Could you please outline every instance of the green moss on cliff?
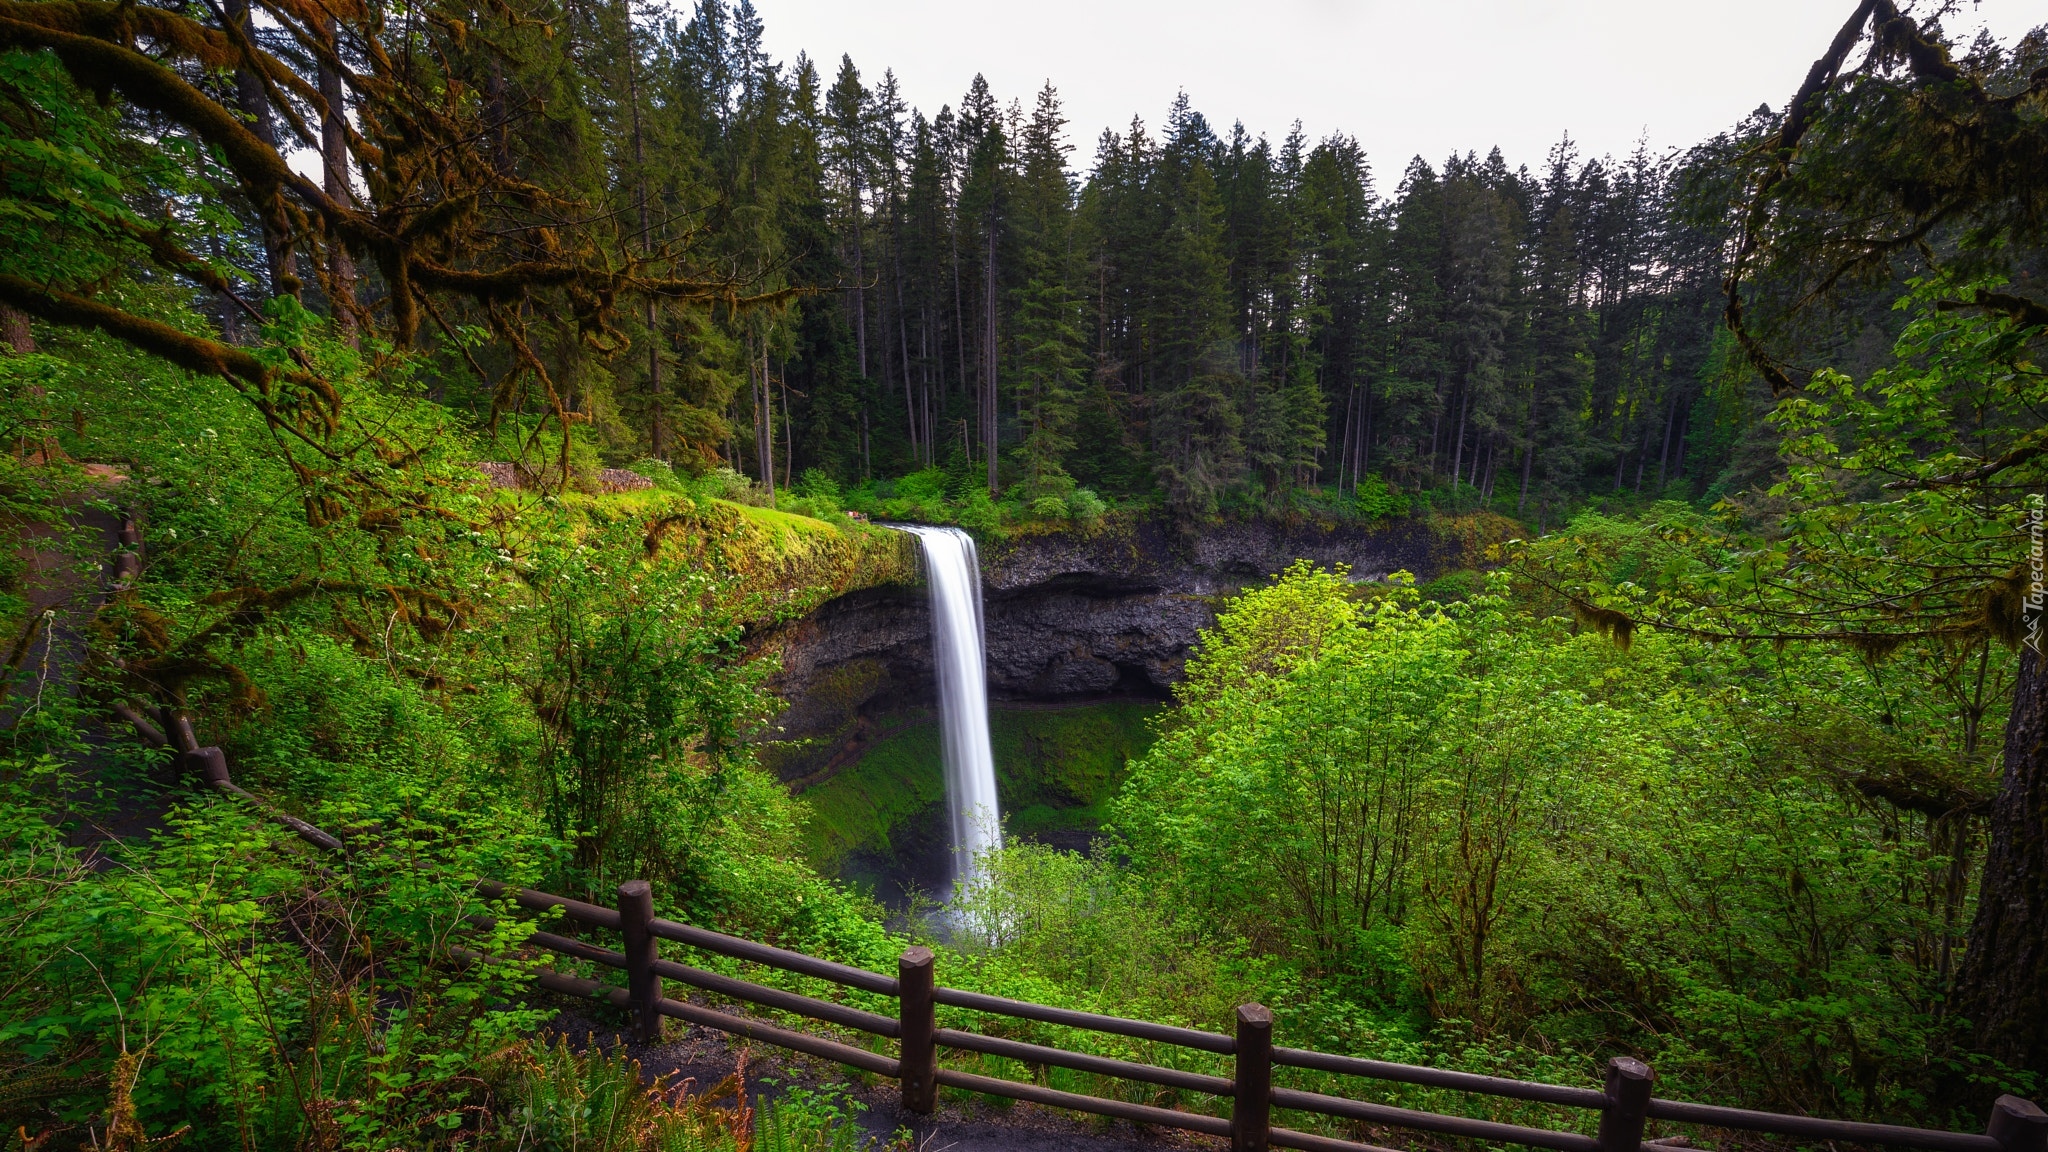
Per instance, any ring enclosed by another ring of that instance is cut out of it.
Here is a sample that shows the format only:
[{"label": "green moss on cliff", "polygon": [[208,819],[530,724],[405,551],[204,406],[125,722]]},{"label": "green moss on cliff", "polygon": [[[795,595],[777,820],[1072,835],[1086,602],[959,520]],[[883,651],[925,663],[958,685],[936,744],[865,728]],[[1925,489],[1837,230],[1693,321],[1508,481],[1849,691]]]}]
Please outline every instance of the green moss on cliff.
[{"label": "green moss on cliff", "polygon": [[[1006,825],[1014,833],[1035,834],[1094,829],[1101,821],[1103,807],[1121,785],[1129,762],[1144,753],[1154,737],[1149,722],[1161,705],[1147,701],[1114,701],[1059,709],[994,708],[991,715],[991,737]],[[808,856],[826,874],[835,874],[848,854],[857,850],[887,858],[896,856],[895,831],[945,797],[937,718],[922,713],[908,718],[901,729],[877,741],[857,762],[802,794],[813,814],[806,833]]]},{"label": "green moss on cliff", "polygon": [[807,856],[826,875],[837,874],[844,858],[857,848],[889,858],[897,855],[891,832],[928,807],[943,800],[944,783],[937,721],[929,716],[912,720],[896,732],[879,740],[856,762],[802,795],[813,814],[804,831]]},{"label": "green moss on cliff", "polygon": [[632,519],[643,525],[647,548],[737,577],[755,598],[746,615],[760,623],[799,615],[832,598],[863,588],[892,583],[916,583],[921,577],[915,540],[906,534],[846,520],[830,522],[788,512],[655,489],[563,501],[572,511],[593,526]]},{"label": "green moss on cliff", "polygon": [[1149,722],[1161,706],[1152,701],[1115,701],[1062,709],[996,709],[992,716],[991,738],[998,771],[999,790],[1008,828],[1019,834],[1094,828],[1102,822],[1102,808],[1122,784],[1130,761],[1145,754],[1154,736]]}]

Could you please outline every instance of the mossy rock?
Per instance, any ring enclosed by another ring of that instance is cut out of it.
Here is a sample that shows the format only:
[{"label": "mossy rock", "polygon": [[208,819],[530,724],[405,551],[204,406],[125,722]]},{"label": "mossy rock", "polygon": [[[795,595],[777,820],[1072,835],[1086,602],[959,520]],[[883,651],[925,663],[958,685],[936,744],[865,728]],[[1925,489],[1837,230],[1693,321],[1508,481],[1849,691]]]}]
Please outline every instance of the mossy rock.
[{"label": "mossy rock", "polygon": [[[1121,786],[1132,760],[1144,754],[1154,737],[1150,722],[1162,706],[1158,702],[1127,700],[1054,709],[997,707],[991,710],[991,739],[1006,827],[1017,835],[1091,831],[1101,824],[1106,804]],[[806,830],[807,855],[821,873],[836,874],[849,854],[886,858],[897,856],[899,831],[927,817],[929,808],[944,801],[945,788],[937,716],[919,712],[902,718],[902,728],[876,741],[859,761],[802,794],[814,814]]]}]

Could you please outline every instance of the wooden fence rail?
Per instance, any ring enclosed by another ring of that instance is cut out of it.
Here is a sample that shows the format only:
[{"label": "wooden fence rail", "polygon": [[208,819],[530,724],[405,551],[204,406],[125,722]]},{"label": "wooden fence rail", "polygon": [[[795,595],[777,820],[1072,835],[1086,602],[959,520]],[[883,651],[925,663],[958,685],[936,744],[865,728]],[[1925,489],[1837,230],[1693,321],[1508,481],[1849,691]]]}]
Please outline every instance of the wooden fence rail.
[{"label": "wooden fence rail", "polygon": [[[912,1112],[929,1112],[941,1085],[1230,1138],[1234,1152],[1254,1152],[1274,1145],[1320,1152],[1357,1152],[1374,1146],[1272,1126],[1272,1108],[1338,1117],[1380,1126],[1571,1152],[1637,1152],[1647,1120],[1656,1119],[1817,1139],[1953,1152],[2041,1152],[2048,1147],[2048,1113],[2017,1097],[2000,1097],[1986,1133],[1978,1134],[1783,1115],[1654,1098],[1652,1071],[1638,1060],[1610,1060],[1604,1089],[1575,1088],[1272,1046],[1272,1013],[1255,1003],[1237,1009],[1236,1036],[1052,1007],[935,985],[932,953],[921,946],[904,952],[895,978],[651,916],[644,881],[621,885],[617,908],[487,882],[477,885],[480,895],[621,934],[630,946],[621,953],[543,931],[527,937],[533,946],[626,971],[626,988],[550,973],[539,978],[544,987],[610,1001],[640,1022],[670,1015],[902,1080],[902,1105]],[[1304,1069],[1598,1111],[1597,1136],[1408,1109],[1273,1085],[1275,1067]],[[934,1010],[939,1004],[1163,1043],[1234,1057],[1234,1075],[1228,1078],[1087,1054],[936,1026]],[[936,1064],[939,1049],[969,1051],[1229,1099],[1230,1119],[1075,1093],[948,1069]],[[661,960],[650,946],[661,939],[899,999],[896,1018]],[[725,997],[898,1040],[899,1059],[659,996],[664,977]],[[635,961],[631,941],[650,942]],[[643,1023],[642,1040],[656,1035]]]},{"label": "wooden fence rail", "polygon": [[[1392,1152],[1375,1146],[1272,1125],[1273,1108],[1331,1116],[1378,1126],[1569,1152],[1636,1152],[1661,1146],[1642,1137],[1650,1119],[1821,1140],[1946,1152],[2048,1152],[2048,1112],[2017,1096],[1999,1096],[1983,1134],[1793,1116],[1656,1098],[1650,1067],[1626,1056],[1609,1060],[1602,1089],[1561,1086],[1273,1046],[1271,1012],[1256,1003],[1238,1007],[1233,1035],[1072,1010],[939,986],[932,951],[920,946],[903,952],[894,977],[653,916],[651,885],[638,879],[619,886],[616,907],[485,881],[475,884],[479,896],[619,934],[619,951],[543,930],[525,937],[531,946],[626,973],[625,987],[543,969],[534,980],[542,988],[612,1004],[627,1015],[638,1040],[655,1040],[663,1017],[675,1018],[899,1080],[905,1110],[929,1114],[943,1086],[1228,1138],[1235,1152],[1281,1147],[1316,1152]],[[1276,1066],[1582,1109],[1600,1114],[1595,1136],[1409,1109],[1273,1085]],[[1233,1076],[1222,1077],[1099,1056],[936,1026],[939,1005],[1150,1041],[1233,1058]],[[1230,1102],[1229,1118],[1071,1092],[945,1068],[937,1060],[941,1048],[971,1052],[1203,1094]],[[147,742],[174,750],[181,765],[206,784],[250,803],[307,842],[330,852],[347,851],[341,840],[260,800],[232,782],[222,749],[200,746],[182,709],[159,708],[157,723],[124,701],[113,708]],[[659,957],[661,940],[895,999],[895,1017],[698,969]],[[664,995],[664,981],[897,1041],[897,1057]],[[134,579],[141,538],[129,520],[112,566],[115,584]],[[457,946],[454,956],[470,963],[487,957]]]}]

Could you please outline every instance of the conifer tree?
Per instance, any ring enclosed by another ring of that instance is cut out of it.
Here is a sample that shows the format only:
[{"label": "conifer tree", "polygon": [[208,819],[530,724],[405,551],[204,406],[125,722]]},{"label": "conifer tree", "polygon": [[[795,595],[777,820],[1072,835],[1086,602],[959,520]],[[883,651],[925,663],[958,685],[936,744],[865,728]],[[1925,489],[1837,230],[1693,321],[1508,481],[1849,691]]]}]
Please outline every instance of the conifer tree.
[{"label": "conifer tree", "polygon": [[1034,112],[1023,133],[1014,212],[1022,284],[1016,293],[1016,316],[1012,338],[1014,371],[1011,386],[1021,432],[1014,454],[1025,482],[1027,500],[1063,497],[1072,485],[1063,463],[1074,446],[1072,427],[1085,374],[1078,294],[1074,291],[1073,194],[1066,165],[1065,121],[1055,89],[1048,83],[1037,96]]},{"label": "conifer tree", "polygon": [[1578,480],[1582,450],[1579,414],[1590,402],[1591,377],[1586,329],[1591,321],[1580,306],[1582,275],[1577,255],[1574,182],[1569,140],[1553,148],[1533,223],[1536,232],[1527,315],[1527,351],[1519,436],[1521,481],[1516,506],[1518,516],[1534,509],[1540,523],[1547,521]]},{"label": "conifer tree", "polygon": [[1211,168],[1218,146],[1204,119],[1191,109],[1183,93],[1169,121],[1170,135],[1160,154],[1148,191],[1158,198],[1166,222],[1157,247],[1155,289],[1147,303],[1150,432],[1166,502],[1183,524],[1196,524],[1215,517],[1222,494],[1239,480],[1243,465],[1242,430],[1248,383],[1229,333],[1229,306],[1223,206]]}]

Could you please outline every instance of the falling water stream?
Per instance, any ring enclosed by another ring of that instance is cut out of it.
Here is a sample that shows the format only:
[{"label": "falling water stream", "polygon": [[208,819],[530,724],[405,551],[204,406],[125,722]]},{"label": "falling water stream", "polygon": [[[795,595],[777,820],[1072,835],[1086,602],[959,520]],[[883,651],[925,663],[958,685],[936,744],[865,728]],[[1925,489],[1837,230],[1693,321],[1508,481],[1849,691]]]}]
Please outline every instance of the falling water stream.
[{"label": "falling water stream", "polygon": [[983,854],[1002,846],[999,805],[990,740],[980,576],[976,546],[969,534],[952,527],[897,525],[919,539],[929,591],[940,706],[942,750],[951,833],[953,891],[974,881]]}]

